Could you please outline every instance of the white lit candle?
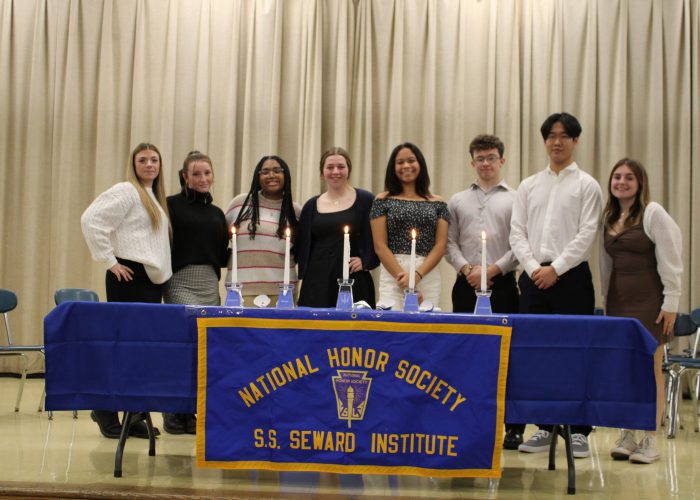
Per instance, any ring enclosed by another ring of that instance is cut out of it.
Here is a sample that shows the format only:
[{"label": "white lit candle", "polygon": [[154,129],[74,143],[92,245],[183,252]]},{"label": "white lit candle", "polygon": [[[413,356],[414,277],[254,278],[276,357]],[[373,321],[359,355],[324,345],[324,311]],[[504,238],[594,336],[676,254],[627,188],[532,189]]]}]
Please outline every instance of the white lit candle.
[{"label": "white lit candle", "polygon": [[482,248],[481,271],[481,291],[487,291],[487,272],[486,249],[486,234],[483,230],[481,234],[482,240]]},{"label": "white lit candle", "polygon": [[288,226],[285,231],[286,237],[285,251],[284,274],[284,278],[283,282],[285,286],[289,284],[290,256],[290,236],[291,232]]},{"label": "white lit candle", "polygon": [[415,274],[416,266],[415,268],[416,258],[416,230],[412,228],[411,233],[411,251],[410,255],[409,276],[409,289],[415,289]]},{"label": "white lit candle", "polygon": [[346,281],[349,279],[349,270],[350,250],[349,227],[346,225],[344,228],[343,253],[342,279]]},{"label": "white lit candle", "polygon": [[231,283],[238,283],[237,274],[237,241],[236,228],[233,224],[231,227],[232,236],[231,237],[231,260],[232,264],[231,269]]}]

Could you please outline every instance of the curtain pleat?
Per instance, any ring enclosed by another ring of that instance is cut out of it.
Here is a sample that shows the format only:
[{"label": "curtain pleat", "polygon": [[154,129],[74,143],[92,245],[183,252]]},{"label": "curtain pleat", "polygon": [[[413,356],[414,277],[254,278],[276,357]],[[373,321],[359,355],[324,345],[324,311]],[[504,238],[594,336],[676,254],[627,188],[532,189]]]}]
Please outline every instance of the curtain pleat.
[{"label": "curtain pleat", "polygon": [[[649,172],[652,198],[666,206],[685,234],[683,310],[700,305],[700,256],[694,243],[700,235],[696,207],[700,191],[700,16],[698,0],[207,0],[0,0],[0,179],[0,286],[17,292],[21,303],[11,317],[16,343],[43,343],[42,317],[53,307],[53,291],[63,287],[95,288],[104,300],[104,269],[92,262],[80,230],[79,215],[98,194],[125,177],[130,152],[138,142],[151,141],[162,150],[167,194],[179,191],[177,172],[187,152],[197,149],[212,156],[216,181],[213,194],[219,207],[250,186],[253,167],[264,154],[280,154],[292,167],[294,199],[301,203],[322,189],[318,165],[321,152],[331,146],[344,146],[353,157],[353,185],[380,193],[390,150],[399,142],[412,141],[421,147],[429,165],[433,192],[447,198],[466,187],[475,176],[468,162],[468,143],[478,133],[495,133],[505,141],[507,162],[503,174],[512,187],[547,164],[539,126],[550,113],[565,110],[577,115],[584,129],[575,155],[580,166],[598,179],[606,193],[610,167],[624,155],[642,160]],[[454,271],[443,262],[443,303],[447,308]],[[14,363],[4,359],[0,371],[16,371]]]}]

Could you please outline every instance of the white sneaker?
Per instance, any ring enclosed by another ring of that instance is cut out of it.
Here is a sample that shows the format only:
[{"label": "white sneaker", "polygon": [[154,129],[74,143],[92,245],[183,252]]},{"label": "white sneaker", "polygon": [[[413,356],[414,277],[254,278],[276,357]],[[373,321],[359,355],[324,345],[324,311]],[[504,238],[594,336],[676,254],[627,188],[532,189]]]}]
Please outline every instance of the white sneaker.
[{"label": "white sneaker", "polygon": [[651,435],[646,435],[640,443],[636,451],[630,455],[629,460],[633,463],[639,463],[648,464],[658,460],[660,455],[656,447],[656,437]]},{"label": "white sneaker", "polygon": [[619,438],[615,443],[616,446],[610,452],[613,459],[618,460],[627,460],[631,455],[637,451],[638,446],[634,438],[634,432],[627,429],[621,429]]},{"label": "white sneaker", "polygon": [[534,453],[545,452],[549,450],[551,443],[552,437],[551,433],[545,430],[539,429],[526,442],[519,445],[518,448],[519,452]]},{"label": "white sneaker", "polygon": [[571,435],[572,447],[572,453],[574,458],[585,458],[590,456],[590,452],[587,437],[584,435],[579,433],[575,433]]}]

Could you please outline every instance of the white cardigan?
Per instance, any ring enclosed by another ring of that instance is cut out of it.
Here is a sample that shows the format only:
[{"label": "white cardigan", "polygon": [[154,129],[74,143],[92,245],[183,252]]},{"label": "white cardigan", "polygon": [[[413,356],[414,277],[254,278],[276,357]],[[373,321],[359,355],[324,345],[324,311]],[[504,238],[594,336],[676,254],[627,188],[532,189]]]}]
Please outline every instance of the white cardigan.
[{"label": "white cardigan", "polygon": [[151,189],[146,190],[160,208],[161,224],[157,230],[153,229],[150,218],[140,198],[136,187],[128,182],[121,182],[99,195],[81,216],[81,226],[87,244],[94,260],[100,262],[109,269],[117,263],[116,257],[142,263],[151,281],[156,284],[162,284],[172,276],[170,245],[167,217],[156,200]]},{"label": "white cardigan", "polygon": [[[655,254],[657,262],[657,271],[662,282],[664,299],[661,309],[668,312],[678,312],[681,293],[681,278],[683,269],[682,260],[682,235],[679,227],[676,223],[661,205],[655,202],[650,202],[645,209],[643,216],[643,228],[645,233],[655,245]],[[605,226],[598,243],[600,249],[599,256],[601,287],[604,308],[606,306],[607,295],[612,269],[612,257],[604,250],[604,238]]]}]

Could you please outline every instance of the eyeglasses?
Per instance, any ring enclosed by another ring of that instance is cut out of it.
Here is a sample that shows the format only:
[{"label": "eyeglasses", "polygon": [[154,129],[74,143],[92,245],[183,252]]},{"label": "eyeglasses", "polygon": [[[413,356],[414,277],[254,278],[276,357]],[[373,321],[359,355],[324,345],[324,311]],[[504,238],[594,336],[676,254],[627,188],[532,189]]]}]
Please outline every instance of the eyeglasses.
[{"label": "eyeglasses", "polygon": [[497,162],[500,158],[499,156],[495,155],[490,155],[486,156],[479,156],[475,157],[473,161],[477,164],[482,163],[489,163],[491,164]]},{"label": "eyeglasses", "polygon": [[259,175],[263,176],[267,176],[273,174],[280,174],[284,172],[283,168],[279,167],[273,167],[275,168],[267,169],[262,169],[259,171]]}]

